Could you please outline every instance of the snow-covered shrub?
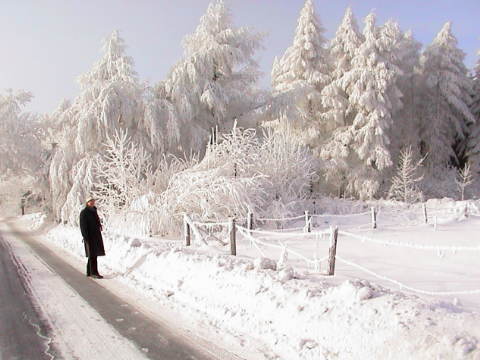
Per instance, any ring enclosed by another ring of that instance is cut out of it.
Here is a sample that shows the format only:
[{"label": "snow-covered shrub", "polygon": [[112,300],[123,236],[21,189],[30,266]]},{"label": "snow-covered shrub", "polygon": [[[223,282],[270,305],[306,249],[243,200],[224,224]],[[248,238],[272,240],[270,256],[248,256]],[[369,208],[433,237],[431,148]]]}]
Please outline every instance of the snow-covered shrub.
[{"label": "snow-covered shrub", "polygon": [[262,210],[267,214],[275,216],[282,216],[289,215],[296,212],[295,205],[309,194],[312,185],[317,182],[318,178],[315,172],[319,167],[318,162],[312,155],[310,150],[295,139],[291,134],[291,129],[286,128],[283,132],[278,133],[268,130],[264,133],[264,137],[260,151],[258,165],[256,170],[263,175],[267,177],[270,181],[264,183],[263,187],[266,194],[266,199],[268,206]]},{"label": "snow-covered shrub", "polygon": [[129,137],[127,131],[117,131],[112,137],[107,136],[104,150],[101,155],[96,156],[93,165],[93,169],[96,181],[92,193],[102,207],[102,211],[108,218],[130,207],[134,200],[148,192],[148,184],[147,180],[151,174],[150,157],[140,144],[138,144]]},{"label": "snow-covered shrub", "polygon": [[230,133],[224,134],[220,143],[209,147],[204,158],[200,163],[173,176],[166,190],[159,196],[152,205],[155,209],[155,221],[152,225],[154,231],[163,233],[180,230],[183,215],[187,214],[194,218],[215,221],[224,221],[230,217],[235,217],[240,222],[244,221],[249,210],[261,215],[270,214],[274,211],[280,216],[287,215],[294,211],[294,201],[305,197],[308,193],[310,182],[314,175],[315,162],[308,149],[303,146],[291,141],[287,134],[277,135],[272,132],[266,132],[264,138],[258,138],[254,129],[240,129],[235,126]]},{"label": "snow-covered shrub", "polygon": [[198,156],[199,155],[193,154],[181,158],[171,154],[166,155],[164,153],[157,165],[156,163],[156,169],[149,179],[149,187],[154,194],[159,194],[166,190],[170,181],[174,175],[178,173],[194,166],[199,163]]}]

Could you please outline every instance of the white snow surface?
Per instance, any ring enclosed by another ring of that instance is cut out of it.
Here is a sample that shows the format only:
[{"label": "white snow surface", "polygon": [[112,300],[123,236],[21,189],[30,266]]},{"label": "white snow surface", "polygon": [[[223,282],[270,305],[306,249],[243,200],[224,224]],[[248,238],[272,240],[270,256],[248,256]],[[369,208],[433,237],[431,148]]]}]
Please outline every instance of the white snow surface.
[{"label": "white snow surface", "polygon": [[[344,216],[325,215],[314,219],[314,229],[325,230],[329,224],[337,224],[341,231],[355,236],[339,236],[336,273],[334,277],[323,277],[324,263],[320,263],[320,272],[315,272],[311,265],[281,251],[287,247],[308,258],[317,259],[328,254],[328,242],[320,236],[313,238],[300,236],[298,231],[288,239],[284,230],[276,238],[262,238],[263,243],[282,244],[279,248],[263,246],[264,257],[242,236],[238,235],[238,257],[228,256],[228,246],[200,246],[184,247],[182,242],[153,238],[137,238],[118,233],[104,233],[107,256],[100,258],[100,269],[123,282],[130,287],[198,323],[207,323],[211,328],[237,339],[239,348],[259,347],[265,358],[270,359],[480,359],[480,328],[479,323],[480,293],[467,293],[480,287],[477,259],[480,252],[478,202],[457,202],[445,199],[426,202],[430,224],[423,224],[421,205],[410,206],[389,202],[378,203],[378,229],[370,230],[370,215]],[[44,238],[84,260],[84,252],[79,229],[58,225],[49,230]],[[369,209],[366,203],[337,201],[330,205],[327,200],[316,203],[320,209],[333,211],[349,208],[349,212],[364,212]],[[373,274],[388,277],[414,289],[434,292],[451,291],[468,291],[464,294],[419,296],[384,279],[377,279]],[[367,273],[341,262],[340,258],[373,271]],[[289,224],[295,228],[301,222]]]}]

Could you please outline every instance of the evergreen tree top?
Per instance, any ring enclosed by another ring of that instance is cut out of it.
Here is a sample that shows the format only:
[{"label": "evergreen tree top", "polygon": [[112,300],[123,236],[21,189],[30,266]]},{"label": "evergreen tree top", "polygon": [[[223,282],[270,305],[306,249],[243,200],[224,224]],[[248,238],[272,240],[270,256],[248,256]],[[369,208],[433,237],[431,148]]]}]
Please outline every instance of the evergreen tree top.
[{"label": "evergreen tree top", "polygon": [[[338,46],[340,46],[344,52],[349,54],[351,58],[354,56],[354,52],[362,40],[358,25],[353,13],[352,9],[348,7],[345,12],[344,16],[340,25],[332,42],[332,48],[334,49]],[[357,47],[348,46],[350,44]]]},{"label": "evergreen tree top", "polygon": [[324,46],[326,40],[323,35],[325,31],[315,13],[314,5],[312,0],[307,0],[300,13],[292,46],[287,49],[285,53],[275,64],[272,73],[272,83],[276,90],[281,92],[290,89],[295,83],[300,82],[313,86],[321,90],[328,82],[330,78],[330,72],[327,52]]},{"label": "evergreen tree top", "polygon": [[376,30],[377,32],[376,23],[376,14],[372,12],[366,16],[366,17],[364,21],[365,25],[363,32],[366,42],[374,42],[376,39]]},{"label": "evergreen tree top", "polygon": [[91,71],[80,77],[80,83],[84,89],[85,88],[98,81],[102,82],[115,81],[137,81],[137,74],[133,69],[134,63],[132,58],[126,55],[125,51],[126,47],[124,39],[120,36],[118,31],[114,30],[110,36],[105,39],[102,47],[103,55],[101,59],[96,63]]},{"label": "evergreen tree top", "polygon": [[458,42],[455,36],[453,35],[452,30],[452,25],[450,21],[445,23],[440,31],[435,38],[433,42],[433,44],[440,45],[444,45],[457,46]]},{"label": "evergreen tree top", "polygon": [[294,47],[301,48],[308,51],[304,52],[306,58],[313,58],[318,55],[310,52],[307,50],[321,48],[326,40],[322,35],[325,31],[315,13],[314,5],[312,0],[306,0],[304,7],[301,11],[296,30],[294,40]]}]

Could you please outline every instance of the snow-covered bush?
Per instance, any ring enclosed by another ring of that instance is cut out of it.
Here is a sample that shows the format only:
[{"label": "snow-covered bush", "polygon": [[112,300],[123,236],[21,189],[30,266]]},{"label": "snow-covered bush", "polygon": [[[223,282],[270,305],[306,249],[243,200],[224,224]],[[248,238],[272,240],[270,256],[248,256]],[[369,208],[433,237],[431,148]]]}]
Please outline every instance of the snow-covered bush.
[{"label": "snow-covered bush", "polygon": [[316,164],[308,149],[301,145],[292,141],[287,134],[277,135],[268,131],[263,138],[258,138],[254,129],[240,129],[235,126],[230,133],[224,134],[219,144],[209,146],[206,155],[200,163],[173,176],[166,189],[153,203],[155,221],[152,225],[154,231],[163,233],[179,231],[184,213],[202,220],[223,221],[232,216],[242,223],[245,219],[249,210],[261,215],[269,215],[274,211],[279,215],[290,215],[294,210],[294,201],[307,197]]},{"label": "snow-covered bush", "polygon": [[263,142],[261,146],[257,170],[261,174],[266,176],[270,181],[264,183],[263,187],[266,194],[268,206],[263,209],[266,214],[277,216],[283,216],[292,214],[296,212],[295,204],[302,200],[308,195],[312,189],[313,184],[318,182],[318,177],[316,171],[319,167],[319,161],[312,156],[312,152],[305,146],[298,142],[291,134],[292,129],[286,128],[283,132],[277,133],[267,130],[264,134]]},{"label": "snow-covered bush", "polygon": [[129,208],[135,199],[148,192],[148,184],[147,180],[151,175],[150,157],[140,144],[138,144],[129,137],[127,131],[120,131],[115,133],[112,137],[107,136],[104,150],[101,155],[96,156],[93,165],[93,169],[96,181],[92,193],[102,207],[102,212],[109,217],[125,209]]},{"label": "snow-covered bush", "polygon": [[160,159],[158,164],[156,164],[156,169],[149,179],[149,188],[153,193],[158,194],[164,192],[167,188],[170,181],[174,175],[194,166],[198,164],[198,155],[194,154],[190,154],[189,156],[179,157],[172,154],[164,154]]}]

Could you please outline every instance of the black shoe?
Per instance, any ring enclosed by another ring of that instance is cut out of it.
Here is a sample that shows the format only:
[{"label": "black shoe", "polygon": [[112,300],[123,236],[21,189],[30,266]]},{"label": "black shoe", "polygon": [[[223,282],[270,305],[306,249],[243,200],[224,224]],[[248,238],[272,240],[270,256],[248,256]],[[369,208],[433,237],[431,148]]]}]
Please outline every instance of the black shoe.
[{"label": "black shoe", "polygon": [[103,279],[104,277],[103,276],[98,274],[95,274],[91,276],[94,278],[99,279]]}]

